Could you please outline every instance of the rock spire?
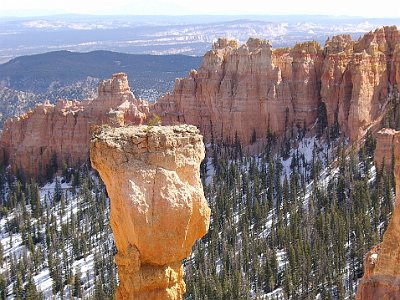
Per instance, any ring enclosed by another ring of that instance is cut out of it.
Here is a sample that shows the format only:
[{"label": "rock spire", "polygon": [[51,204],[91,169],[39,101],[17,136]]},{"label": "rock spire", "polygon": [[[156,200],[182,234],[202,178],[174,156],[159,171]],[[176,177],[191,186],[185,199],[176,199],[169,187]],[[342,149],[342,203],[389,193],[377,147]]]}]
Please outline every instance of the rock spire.
[{"label": "rock spire", "polygon": [[194,126],[182,125],[169,127],[159,126],[140,126],[103,129],[93,135],[90,148],[92,166],[98,171],[106,186],[111,203],[110,221],[118,251],[115,260],[117,265],[120,282],[117,291],[117,299],[182,299],[185,289],[181,260],[189,256],[194,242],[205,234],[208,230],[210,218],[210,210],[204,197],[200,176],[200,164],[205,155],[202,137]]}]

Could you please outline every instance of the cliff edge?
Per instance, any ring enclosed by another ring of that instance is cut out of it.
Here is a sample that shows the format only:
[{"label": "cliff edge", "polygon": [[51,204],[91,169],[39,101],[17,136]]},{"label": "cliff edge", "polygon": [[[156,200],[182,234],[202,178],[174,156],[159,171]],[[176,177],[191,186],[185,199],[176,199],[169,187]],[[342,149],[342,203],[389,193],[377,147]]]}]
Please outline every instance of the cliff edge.
[{"label": "cliff edge", "polygon": [[233,141],[237,136],[243,145],[249,145],[253,137],[264,138],[268,129],[279,135],[293,126],[311,128],[324,114],[318,113],[326,110],[327,120],[321,120],[331,126],[338,126],[341,132],[355,142],[363,136],[367,130],[379,123],[386,110],[390,95],[400,90],[400,33],[396,26],[384,26],[366,34],[357,41],[353,41],[350,35],[337,35],[327,40],[324,46],[314,41],[299,43],[292,48],[274,49],[268,41],[259,39],[251,38],[243,45],[229,39],[219,39],[205,55],[201,66],[198,71],[193,70],[187,78],[176,80],[172,93],[159,99],[151,110],[162,116],[164,123],[180,122],[196,125],[201,131],[207,141],[213,140]]},{"label": "cliff edge", "polygon": [[27,175],[43,174],[55,156],[59,167],[66,162],[70,167],[87,160],[91,126],[105,124],[116,126],[128,124],[143,124],[155,114],[160,115],[163,125],[190,124],[199,128],[206,142],[223,142],[228,145],[238,140],[245,146],[258,142],[261,146],[269,130],[279,136],[294,128],[314,128],[316,124],[327,125],[349,138],[351,142],[357,142],[369,130],[374,131],[380,127],[381,121],[389,107],[391,98],[400,95],[400,33],[396,26],[386,26],[364,35],[357,41],[353,41],[349,35],[339,35],[328,39],[323,47],[314,41],[296,44],[293,48],[274,49],[268,41],[252,38],[242,45],[235,41],[224,38],[218,40],[204,56],[203,62],[199,70],[192,70],[187,78],[177,79],[172,92],[162,97],[154,104],[135,98],[129,88],[126,74],[118,73],[100,84],[97,98],[80,102],[63,100],[54,106],[45,102],[22,116],[6,121],[0,139],[0,164],[11,165],[14,171],[21,168]]},{"label": "cliff edge", "polygon": [[205,155],[202,137],[194,126],[183,125],[170,127],[158,126],[143,126],[112,128],[103,128],[93,135],[90,145],[90,154],[92,165],[98,171],[106,186],[111,203],[110,221],[118,251],[115,260],[117,265],[120,282],[117,291],[117,299],[182,299],[185,289],[181,260],[189,256],[194,242],[205,234],[208,230],[210,218],[210,210],[205,199],[200,178],[200,164]]},{"label": "cliff edge", "polygon": [[87,161],[91,129],[95,125],[108,124],[112,126],[120,126],[126,124],[142,124],[146,118],[149,110],[147,102],[135,98],[128,84],[127,74],[117,73],[112,75],[111,79],[103,80],[99,85],[97,98],[80,101],[72,100],[60,100],[54,105],[47,101],[37,105],[26,113],[17,117],[9,119],[5,122],[3,131],[0,136],[0,164],[11,165],[14,172],[19,169],[27,175],[46,175],[50,167],[55,169],[60,168],[65,164],[69,166],[75,166]]},{"label": "cliff edge", "polygon": [[[382,243],[374,247],[366,256],[364,263],[364,275],[359,284],[356,296],[356,300],[370,300],[381,299],[388,300],[400,299],[400,131],[386,131],[385,136],[391,136],[391,138],[385,137],[386,141],[393,141],[395,164],[396,192],[396,201],[393,213],[389,224],[384,234]],[[391,149],[390,146],[385,149]]]}]

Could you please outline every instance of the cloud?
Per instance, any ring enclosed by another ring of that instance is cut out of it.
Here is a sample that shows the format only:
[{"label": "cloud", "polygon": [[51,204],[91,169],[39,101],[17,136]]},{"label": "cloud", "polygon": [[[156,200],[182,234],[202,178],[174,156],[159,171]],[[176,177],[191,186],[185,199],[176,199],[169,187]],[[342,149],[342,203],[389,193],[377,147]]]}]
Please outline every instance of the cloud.
[{"label": "cloud", "polygon": [[386,17],[384,16],[400,17],[400,10],[389,8],[394,8],[398,6],[397,1],[391,0],[387,0],[384,5],[369,5],[363,0],[337,0],[333,1],[309,0],[300,1],[290,0],[281,1],[271,0],[205,0],[199,1],[177,0],[73,0],[65,1],[43,0],[15,0],[11,1],[3,1],[0,10],[0,15],[5,15],[5,11],[20,11],[29,12],[52,11],[60,13],[105,14],[123,14],[150,15],[154,14],[161,15],[210,14],[218,15],[269,14],[312,14],[335,15],[363,16],[372,17]]}]

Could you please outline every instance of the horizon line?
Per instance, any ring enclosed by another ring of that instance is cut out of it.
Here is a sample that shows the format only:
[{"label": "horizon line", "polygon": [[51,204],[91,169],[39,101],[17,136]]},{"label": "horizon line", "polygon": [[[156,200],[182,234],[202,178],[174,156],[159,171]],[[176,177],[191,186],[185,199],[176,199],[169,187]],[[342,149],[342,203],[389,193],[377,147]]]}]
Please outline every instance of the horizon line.
[{"label": "horizon line", "polygon": [[347,15],[339,14],[341,15],[329,14],[296,14],[298,13],[290,14],[291,13],[285,14],[100,14],[78,13],[51,13],[49,14],[36,14],[19,16],[17,15],[0,15],[0,19],[15,19],[34,18],[51,17],[74,16],[104,17],[128,17],[132,16],[137,17],[191,17],[195,16],[202,17],[297,17],[303,16],[306,17],[314,17],[337,18],[347,18],[370,19],[399,19],[400,22],[400,17],[391,16],[387,16],[383,17],[382,16],[374,17],[370,16],[352,15]]}]

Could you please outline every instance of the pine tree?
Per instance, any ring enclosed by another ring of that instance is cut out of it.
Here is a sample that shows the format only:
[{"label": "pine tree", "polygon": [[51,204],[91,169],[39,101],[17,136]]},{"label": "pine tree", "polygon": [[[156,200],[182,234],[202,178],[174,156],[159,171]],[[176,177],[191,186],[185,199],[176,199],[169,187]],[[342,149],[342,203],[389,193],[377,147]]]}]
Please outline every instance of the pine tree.
[{"label": "pine tree", "polygon": [[1,300],[5,300],[7,295],[7,281],[3,274],[0,273],[0,298]]},{"label": "pine tree", "polygon": [[22,300],[23,298],[23,290],[22,286],[23,282],[20,274],[19,271],[16,275],[16,279],[14,283],[13,288],[14,299],[17,300]]},{"label": "pine tree", "polygon": [[2,244],[0,241],[0,267],[3,267],[4,255],[4,249]]},{"label": "pine tree", "polygon": [[81,277],[81,272],[79,268],[77,268],[75,275],[74,283],[74,287],[73,296],[78,298],[82,298],[82,294]]},{"label": "pine tree", "polygon": [[62,189],[61,184],[57,176],[55,179],[55,183],[54,198],[54,202],[56,203],[60,202],[62,195]]},{"label": "pine tree", "polygon": [[31,276],[29,276],[28,279],[28,281],[25,287],[25,295],[24,299],[29,300],[39,300],[43,299],[43,298],[42,294],[37,291],[36,286]]}]

